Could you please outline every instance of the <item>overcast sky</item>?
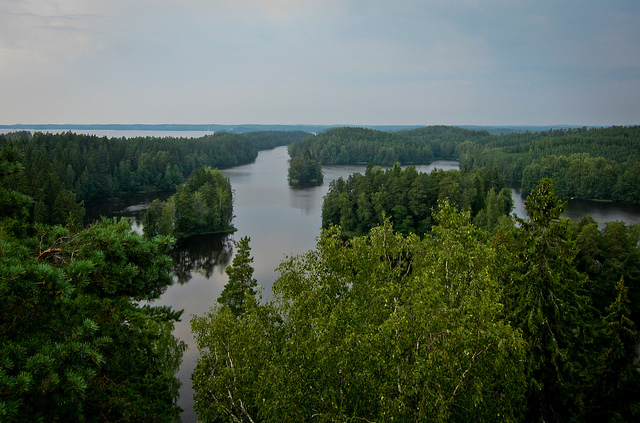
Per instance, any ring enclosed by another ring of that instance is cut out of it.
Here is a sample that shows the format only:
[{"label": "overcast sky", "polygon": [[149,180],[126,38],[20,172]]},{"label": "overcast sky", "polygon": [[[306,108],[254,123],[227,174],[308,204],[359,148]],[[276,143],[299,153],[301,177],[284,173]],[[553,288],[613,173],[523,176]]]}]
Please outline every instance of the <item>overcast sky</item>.
[{"label": "overcast sky", "polygon": [[0,7],[0,124],[74,123],[360,124],[365,125],[403,124],[502,125],[640,125],[640,0],[171,0],[2,0]]}]

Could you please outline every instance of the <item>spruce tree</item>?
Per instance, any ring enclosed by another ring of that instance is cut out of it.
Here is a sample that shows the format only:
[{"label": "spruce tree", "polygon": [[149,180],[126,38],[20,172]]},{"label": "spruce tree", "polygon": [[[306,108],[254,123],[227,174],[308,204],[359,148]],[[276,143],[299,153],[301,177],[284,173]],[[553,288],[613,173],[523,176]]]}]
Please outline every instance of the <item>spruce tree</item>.
[{"label": "spruce tree", "polygon": [[528,358],[529,375],[528,408],[527,421],[567,421],[581,418],[584,411],[580,400],[585,373],[581,370],[588,366],[587,357],[579,355],[590,341],[592,329],[589,323],[593,317],[593,312],[583,288],[587,276],[577,271],[574,260],[578,251],[570,236],[570,220],[561,217],[565,204],[555,194],[553,180],[545,178],[524,202],[529,220],[518,219],[520,229],[512,247],[517,251],[515,258],[507,259],[516,263],[510,281],[505,287],[507,312],[513,325],[519,328],[529,345]]},{"label": "spruce tree", "polygon": [[232,265],[227,267],[225,271],[228,275],[229,279],[217,301],[224,305],[228,305],[232,313],[236,316],[241,315],[245,310],[245,301],[246,295],[255,296],[256,292],[257,281],[253,277],[254,268],[251,265],[254,259],[251,255],[250,238],[245,236],[238,242],[233,242],[238,251],[233,258]]}]

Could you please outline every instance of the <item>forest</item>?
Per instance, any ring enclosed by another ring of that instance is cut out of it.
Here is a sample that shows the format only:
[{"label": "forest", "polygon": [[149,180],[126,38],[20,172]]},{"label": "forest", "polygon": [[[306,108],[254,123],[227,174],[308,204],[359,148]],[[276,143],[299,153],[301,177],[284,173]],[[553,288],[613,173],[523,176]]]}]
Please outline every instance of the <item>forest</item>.
[{"label": "forest", "polygon": [[498,172],[485,169],[472,172],[463,172],[455,170],[444,171],[437,169],[429,173],[419,173],[413,166],[403,170],[397,162],[392,168],[385,171],[380,167],[368,166],[364,174],[354,173],[346,181],[342,178],[332,181],[322,206],[322,227],[326,229],[332,225],[340,226],[342,233],[349,236],[358,235],[366,235],[372,228],[382,225],[388,218],[393,225],[394,230],[406,235],[410,233],[421,235],[431,230],[438,201],[446,199],[457,208],[469,211],[476,224],[483,229],[493,230],[501,217],[508,215],[513,207],[513,203],[511,190],[505,187],[504,181]]},{"label": "forest", "polygon": [[288,172],[288,181],[290,185],[299,186],[305,186],[322,185],[324,178],[322,169],[320,163],[316,160],[308,156],[291,156]]},{"label": "forest", "polygon": [[34,218],[36,222],[48,224],[65,224],[70,217],[77,223],[83,223],[84,206],[78,203],[108,198],[126,193],[168,191],[175,190],[193,171],[206,167],[223,169],[253,162],[259,150],[268,149],[298,141],[310,135],[301,131],[285,132],[264,131],[240,135],[236,134],[218,133],[198,138],[151,137],[111,138],[67,132],[58,134],[22,131],[0,135],[0,148],[15,148],[20,156],[23,171],[6,178],[5,183],[13,189],[34,198]]},{"label": "forest", "polygon": [[473,224],[469,208],[460,210],[447,199],[439,200],[429,233],[403,235],[387,220],[362,235],[346,237],[340,227],[330,225],[321,235],[314,250],[285,259],[279,267],[272,300],[265,301],[255,292],[247,243],[242,258],[234,261],[225,291],[236,293],[219,299],[219,305],[190,321],[201,354],[193,374],[196,412],[202,422],[394,421],[633,422],[640,418],[640,376],[636,359],[640,258],[640,228],[615,222],[600,231],[589,217],[575,224],[560,216],[564,207],[550,179],[543,179],[524,202],[530,219],[505,218],[500,228],[492,233]]},{"label": "forest", "polygon": [[172,282],[172,261],[168,255],[174,240],[162,236],[146,239],[132,231],[128,221],[103,219],[86,227],[70,220],[65,226],[44,224],[34,221],[35,199],[11,188],[7,180],[18,176],[24,171],[16,148],[0,149],[0,418],[4,422],[145,422],[179,422],[181,409],[177,405],[179,382],[175,377],[186,345],[172,335],[173,326],[182,314],[167,307],[143,305],[145,301],[156,299]]},{"label": "forest", "polygon": [[[233,214],[231,188],[227,179],[208,165],[226,167],[254,161],[258,148],[270,148],[279,139],[271,133],[254,134],[250,137],[222,134],[195,139],[157,138],[106,138],[68,133],[50,134],[20,132],[0,135],[0,422],[179,422],[181,410],[177,403],[181,383],[176,377],[186,345],[171,334],[182,313],[165,306],[151,306],[148,302],[159,297],[181,271],[171,258],[176,238],[197,233],[230,229]],[[160,235],[167,217],[154,227],[154,236],[143,237],[132,231],[130,221],[104,218],[84,226],[84,201],[130,192],[178,188],[171,201],[181,218],[169,223],[173,230]],[[279,138],[284,144],[307,134],[288,134]],[[191,173],[185,185],[183,175]]]},{"label": "forest", "polygon": [[561,129],[536,132],[493,134],[483,130],[475,130],[446,126],[431,126],[417,129],[389,132],[363,128],[335,128],[294,144],[289,148],[292,156],[308,151],[323,164],[341,164],[358,163],[391,166],[397,162],[404,165],[429,163],[436,159],[449,159],[458,160],[463,171],[485,168],[497,169],[505,180],[521,184],[524,193],[528,194],[542,178],[547,177],[554,179],[557,195],[563,199],[577,198],[584,199],[595,199],[640,204],[640,151],[640,126],[618,127]]},{"label": "forest", "polygon": [[234,228],[231,223],[233,218],[233,195],[230,183],[218,170],[208,167],[192,172],[185,184],[177,187],[177,191],[167,201],[155,200],[150,204],[143,218],[143,228],[145,236],[150,238],[160,234],[174,237],[178,239],[196,235],[233,232]]},{"label": "forest", "polygon": [[[360,128],[337,128],[317,135],[264,133],[250,135],[218,134],[197,139],[153,138],[110,139],[76,134],[12,133],[0,137],[0,421],[179,421],[177,371],[186,345],[171,334],[181,311],[147,305],[172,283],[186,279],[192,264],[171,262],[174,240],[198,233],[230,230],[233,213],[232,186],[216,169],[254,160],[258,148],[290,143],[291,157],[307,157],[319,163],[369,163],[366,172],[332,182],[322,207],[322,231],[314,250],[282,259],[271,299],[263,299],[253,274],[249,237],[234,244],[236,251],[223,293],[211,311],[190,320],[200,355],[192,377],[199,421],[293,422],[302,421],[548,421],[619,422],[640,420],[640,373],[637,359],[640,313],[640,226],[611,221],[602,228],[588,216],[575,223],[561,217],[566,197],[577,189],[599,191],[597,180],[610,173],[608,193],[629,199],[637,195],[636,175],[638,127],[620,127],[503,134],[440,126],[388,133]],[[83,201],[130,191],[177,190],[166,202],[153,201],[145,218],[145,237],[133,233],[128,222],[104,218],[85,226]],[[506,181],[520,181],[529,193],[525,203],[528,219],[509,217],[512,205]],[[398,164],[416,164],[438,158],[460,160],[460,171],[421,173]]]}]

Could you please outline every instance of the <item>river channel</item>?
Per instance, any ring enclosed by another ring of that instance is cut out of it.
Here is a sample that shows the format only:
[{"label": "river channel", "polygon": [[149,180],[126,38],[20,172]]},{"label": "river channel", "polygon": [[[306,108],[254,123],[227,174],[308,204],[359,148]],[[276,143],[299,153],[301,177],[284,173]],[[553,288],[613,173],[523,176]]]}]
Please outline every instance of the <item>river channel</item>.
[{"label": "river channel", "polygon": [[[228,236],[209,236],[195,237],[179,243],[176,255],[176,282],[153,304],[166,305],[185,310],[181,322],[177,323],[174,334],[188,344],[178,376],[182,382],[179,403],[184,410],[182,417],[184,423],[192,423],[197,421],[193,408],[193,392],[190,377],[195,365],[198,354],[190,329],[191,316],[205,314],[215,303],[227,281],[224,269],[230,264],[233,256],[232,242],[248,235],[254,259],[254,276],[263,290],[263,299],[271,298],[271,286],[277,277],[276,268],[286,256],[301,254],[315,247],[316,239],[320,234],[322,202],[331,181],[341,177],[347,178],[353,172],[364,172],[365,166],[324,166],[325,180],[323,186],[300,189],[290,188],[287,182],[288,156],[286,147],[280,147],[272,150],[261,151],[254,163],[222,171],[230,180],[234,193],[234,225],[238,231]],[[640,221],[640,207],[594,202],[570,201],[565,215],[574,219],[589,213],[601,223],[617,220],[633,223]],[[153,198],[133,198],[121,199],[117,214],[133,218],[133,227],[140,231],[139,219],[141,211]],[[447,170],[457,168],[459,163],[452,161],[436,161],[430,165],[416,167],[419,172],[428,172],[435,168]],[[515,190],[514,194],[515,214],[525,217],[522,196]]]}]

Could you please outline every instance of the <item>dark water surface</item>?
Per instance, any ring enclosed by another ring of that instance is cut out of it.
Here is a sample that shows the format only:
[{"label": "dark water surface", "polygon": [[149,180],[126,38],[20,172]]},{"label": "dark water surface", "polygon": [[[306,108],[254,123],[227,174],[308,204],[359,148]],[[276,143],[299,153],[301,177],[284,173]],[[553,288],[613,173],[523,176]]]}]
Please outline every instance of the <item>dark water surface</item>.
[{"label": "dark water surface", "polygon": [[[322,201],[330,182],[340,177],[346,178],[352,173],[365,171],[366,166],[324,166],[325,180],[323,186],[300,189],[289,187],[287,182],[288,156],[286,146],[260,152],[255,163],[222,171],[230,180],[234,193],[234,225],[239,231],[229,236],[210,236],[194,237],[179,243],[176,253],[176,282],[154,304],[172,306],[175,310],[184,309],[183,320],[176,325],[174,334],[188,344],[178,376],[183,383],[179,404],[185,410],[182,417],[185,423],[197,422],[193,407],[191,376],[198,354],[190,329],[191,316],[205,314],[215,303],[227,281],[224,269],[231,264],[233,253],[232,242],[248,235],[254,259],[254,276],[263,290],[263,298],[271,298],[271,286],[277,277],[276,268],[287,255],[301,254],[315,247],[316,239],[320,234]],[[607,221],[618,220],[634,223],[640,221],[640,207],[581,201],[570,201],[566,215],[573,219],[589,213],[597,220]],[[139,220],[133,227],[139,229],[140,212],[151,199],[147,198],[135,199],[131,198],[116,206],[119,214]],[[437,167],[446,170],[459,168],[456,161],[438,161],[426,166],[417,166],[418,171],[427,172]],[[525,217],[522,197],[514,190],[515,214]]]},{"label": "dark water surface", "polygon": [[[562,216],[569,218],[574,221],[579,221],[584,215],[589,215],[597,221],[600,229],[604,228],[607,222],[620,221],[628,224],[632,224],[640,222],[640,205],[624,204],[600,201],[591,201],[575,199],[567,201],[567,206]],[[514,208],[512,214],[522,218],[527,218],[524,206],[524,198],[518,188],[511,187],[513,192]]]},{"label": "dark water surface", "polygon": [[[271,298],[271,286],[277,277],[276,268],[286,256],[301,254],[315,247],[316,239],[320,234],[322,201],[331,181],[341,177],[346,177],[355,172],[365,172],[366,166],[324,166],[325,181],[322,186],[301,189],[289,187],[287,180],[289,155],[285,146],[273,150],[261,151],[253,164],[245,165],[222,171],[230,180],[234,194],[234,226],[239,230],[230,236],[207,236],[195,237],[179,242],[176,254],[176,282],[153,304],[172,306],[175,310],[184,309],[182,321],[176,324],[174,334],[188,344],[178,376],[183,383],[179,404],[185,410],[182,417],[184,423],[197,422],[193,409],[193,391],[190,377],[194,369],[198,354],[190,328],[191,316],[205,314],[215,303],[228,279],[224,269],[231,264],[233,254],[232,241],[237,241],[245,235],[251,238],[250,244],[254,261],[254,275],[263,291],[263,299]],[[134,229],[140,231],[141,211],[153,198],[136,198],[132,197],[113,206],[111,210],[103,209],[100,213],[108,215],[120,215],[132,219]],[[417,171],[428,172],[436,167],[446,170],[458,168],[458,163],[453,161],[439,161],[427,166],[418,166]]]}]

